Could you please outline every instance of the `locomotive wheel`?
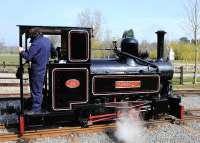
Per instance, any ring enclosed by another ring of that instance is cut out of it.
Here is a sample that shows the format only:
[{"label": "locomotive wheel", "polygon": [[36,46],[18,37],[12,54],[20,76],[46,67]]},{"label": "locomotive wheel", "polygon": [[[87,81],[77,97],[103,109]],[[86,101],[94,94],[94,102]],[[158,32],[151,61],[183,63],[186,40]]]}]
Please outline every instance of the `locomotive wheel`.
[{"label": "locomotive wheel", "polygon": [[84,110],[79,108],[76,110],[75,109],[75,114],[77,118],[77,123],[81,125],[80,126],[84,128],[88,127],[88,123],[89,111],[85,109]]},{"label": "locomotive wheel", "polygon": [[86,119],[84,119],[80,121],[80,124],[82,128],[87,128],[88,126],[88,120]]}]

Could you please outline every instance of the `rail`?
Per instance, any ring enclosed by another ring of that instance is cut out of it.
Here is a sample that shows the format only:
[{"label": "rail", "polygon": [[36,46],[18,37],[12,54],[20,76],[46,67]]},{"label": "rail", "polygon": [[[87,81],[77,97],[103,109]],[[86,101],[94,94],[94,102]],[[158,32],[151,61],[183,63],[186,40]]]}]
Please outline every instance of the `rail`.
[{"label": "rail", "polygon": [[[23,141],[27,140],[31,141],[32,139],[41,138],[52,137],[61,136],[65,136],[74,133],[78,134],[93,133],[103,132],[110,131],[115,131],[115,130],[117,127],[116,123],[112,123],[110,124],[94,125],[90,126],[87,128],[82,128],[78,126],[74,127],[69,127],[71,126],[65,127],[61,127],[46,129],[41,129],[37,130],[37,129],[30,131],[26,131],[23,136],[18,136],[20,135],[16,132],[11,132],[3,134],[0,135],[0,142],[11,141]],[[187,121],[194,120],[199,120],[200,118],[200,116],[186,115],[185,116],[184,120],[181,120],[174,117],[165,115],[159,119],[155,120],[143,121],[139,121],[139,125],[149,128],[152,126],[157,125],[164,124],[162,123],[180,124],[184,123],[183,124]]]},{"label": "rail", "polygon": [[105,131],[108,129],[116,128],[116,125],[114,124],[105,124],[103,125],[94,125],[88,128],[74,127],[66,127],[51,129],[46,129],[30,131],[26,131],[24,135],[20,137],[17,133],[12,133],[4,134],[0,135],[0,142],[5,141],[16,141],[20,139],[26,140],[29,139],[29,140],[31,139],[40,138],[49,137],[62,136],[73,133],[93,133]]},{"label": "rail", "polygon": [[[174,79],[173,80],[175,84],[179,84],[182,85],[186,83],[193,83],[193,77],[195,73],[192,67],[190,70],[189,70],[183,66],[178,66],[180,67],[175,66],[177,67],[174,67],[174,71],[175,71],[174,75]],[[197,71],[197,82],[200,82],[200,68],[198,68]]]},{"label": "rail", "polygon": [[174,90],[174,93],[177,94],[184,96],[192,95],[196,94],[194,95],[200,95],[200,89],[178,89]]}]

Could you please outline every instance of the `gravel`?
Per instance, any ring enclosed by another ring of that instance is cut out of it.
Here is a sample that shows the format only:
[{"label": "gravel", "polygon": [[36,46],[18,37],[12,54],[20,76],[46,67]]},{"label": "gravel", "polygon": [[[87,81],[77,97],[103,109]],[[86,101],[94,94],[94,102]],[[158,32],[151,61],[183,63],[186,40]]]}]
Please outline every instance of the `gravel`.
[{"label": "gravel", "polygon": [[62,136],[53,138],[49,137],[51,138],[42,138],[34,140],[28,141],[31,143],[114,143],[108,135],[102,132],[100,133],[80,134],[76,134],[74,133],[66,136]]},{"label": "gravel", "polygon": [[195,131],[189,127],[184,125],[166,124],[162,124],[164,125],[161,125],[153,131],[149,132],[150,131],[146,131],[145,138],[145,142],[150,143],[199,143],[200,141],[200,132]]},{"label": "gravel", "polygon": [[194,130],[195,130],[200,133],[200,121],[194,120],[192,121],[188,121],[186,124],[186,125]]},{"label": "gravel", "polygon": [[[163,123],[158,125],[152,129],[147,129],[145,126],[142,135],[144,139],[142,142],[135,141],[133,138],[133,140],[129,142],[125,142],[117,140],[117,138],[113,136],[114,134],[106,132],[85,134],[78,134],[74,133],[69,135],[56,137],[52,138],[53,137],[45,138],[40,138],[32,140],[25,142],[34,143],[200,143],[200,123],[197,123],[199,122],[193,123],[191,121],[191,124],[185,125],[179,125],[167,123]],[[196,125],[197,124],[199,125],[197,128]]]}]

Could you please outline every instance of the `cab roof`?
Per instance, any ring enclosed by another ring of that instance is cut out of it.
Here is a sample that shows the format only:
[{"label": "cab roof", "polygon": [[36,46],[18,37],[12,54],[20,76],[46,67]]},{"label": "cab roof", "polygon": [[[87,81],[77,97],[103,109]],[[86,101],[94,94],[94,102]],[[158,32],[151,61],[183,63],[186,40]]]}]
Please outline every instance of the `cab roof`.
[{"label": "cab roof", "polygon": [[28,32],[29,29],[34,28],[36,27],[41,28],[41,32],[44,34],[50,35],[54,35],[58,34],[58,35],[65,31],[74,30],[86,30],[90,33],[92,32],[92,28],[86,27],[76,27],[60,26],[48,26],[32,25],[17,25],[19,28],[20,35],[24,35],[23,34]]}]

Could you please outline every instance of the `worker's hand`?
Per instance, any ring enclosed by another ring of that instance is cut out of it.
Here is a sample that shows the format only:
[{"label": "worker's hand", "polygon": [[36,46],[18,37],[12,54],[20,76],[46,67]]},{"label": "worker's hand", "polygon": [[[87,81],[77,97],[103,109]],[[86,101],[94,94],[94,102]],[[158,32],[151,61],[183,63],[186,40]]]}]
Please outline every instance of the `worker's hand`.
[{"label": "worker's hand", "polygon": [[18,47],[19,54],[20,53],[24,51],[26,50],[22,47]]}]

